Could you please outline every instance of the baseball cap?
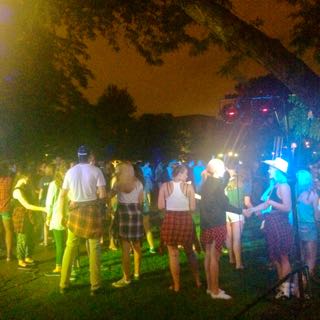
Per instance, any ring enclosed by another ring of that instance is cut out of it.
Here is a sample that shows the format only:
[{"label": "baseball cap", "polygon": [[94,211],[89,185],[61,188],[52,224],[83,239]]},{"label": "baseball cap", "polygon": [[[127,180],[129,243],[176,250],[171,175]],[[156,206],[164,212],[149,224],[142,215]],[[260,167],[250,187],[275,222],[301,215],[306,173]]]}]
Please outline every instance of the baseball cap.
[{"label": "baseball cap", "polygon": [[80,156],[85,156],[89,155],[89,150],[87,146],[83,145],[81,145],[78,149],[77,153],[79,157]]}]

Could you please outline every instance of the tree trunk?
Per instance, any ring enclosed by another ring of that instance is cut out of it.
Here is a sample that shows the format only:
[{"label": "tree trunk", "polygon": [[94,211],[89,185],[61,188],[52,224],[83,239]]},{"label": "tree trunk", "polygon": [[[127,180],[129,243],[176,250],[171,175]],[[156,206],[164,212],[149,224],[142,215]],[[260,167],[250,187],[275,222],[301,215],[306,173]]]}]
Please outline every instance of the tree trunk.
[{"label": "tree trunk", "polygon": [[314,110],[318,107],[320,100],[320,77],[308,67],[305,63],[283,46],[279,40],[271,38],[253,26],[240,19],[227,9],[218,4],[213,1],[205,0],[181,0],[180,2],[183,9],[193,20],[206,28],[223,42],[227,48],[244,53],[249,57],[253,59],[276,77],[294,93],[298,96],[303,103]]}]

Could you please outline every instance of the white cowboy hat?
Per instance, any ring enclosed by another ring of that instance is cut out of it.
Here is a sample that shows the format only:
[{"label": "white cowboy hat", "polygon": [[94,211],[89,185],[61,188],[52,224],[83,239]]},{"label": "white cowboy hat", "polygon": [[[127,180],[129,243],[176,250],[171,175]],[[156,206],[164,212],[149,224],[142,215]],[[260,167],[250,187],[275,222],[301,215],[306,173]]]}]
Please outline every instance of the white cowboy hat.
[{"label": "white cowboy hat", "polygon": [[287,173],[288,167],[288,162],[279,157],[275,158],[277,159],[272,160],[268,160],[262,161],[265,163],[270,166],[275,168],[283,172],[283,173]]}]

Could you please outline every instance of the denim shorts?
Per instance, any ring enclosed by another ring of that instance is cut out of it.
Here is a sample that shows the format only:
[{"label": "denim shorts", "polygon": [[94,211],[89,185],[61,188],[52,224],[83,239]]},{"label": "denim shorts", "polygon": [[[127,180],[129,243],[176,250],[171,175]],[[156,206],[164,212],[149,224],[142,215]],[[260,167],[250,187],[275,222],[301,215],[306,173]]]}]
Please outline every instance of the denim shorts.
[{"label": "denim shorts", "polygon": [[317,227],[315,223],[299,223],[299,230],[300,240],[303,241],[317,241],[317,237],[318,235],[317,231]]}]

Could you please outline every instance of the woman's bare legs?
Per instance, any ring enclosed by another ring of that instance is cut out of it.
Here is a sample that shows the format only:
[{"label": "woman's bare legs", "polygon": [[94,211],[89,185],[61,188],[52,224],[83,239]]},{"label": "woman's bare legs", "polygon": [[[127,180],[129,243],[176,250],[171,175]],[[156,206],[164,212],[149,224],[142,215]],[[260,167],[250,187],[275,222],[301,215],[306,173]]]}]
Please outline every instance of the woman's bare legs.
[{"label": "woman's bare legs", "polygon": [[115,240],[113,236],[113,232],[112,232],[115,216],[114,218],[114,213],[110,213],[110,223],[108,231],[109,237],[109,249],[113,251],[117,250],[117,246]]},{"label": "woman's bare legs", "polygon": [[238,222],[231,223],[232,233],[232,249],[235,260],[236,265],[236,269],[242,269],[243,267],[241,249],[241,238],[243,227],[243,221],[236,221]]},{"label": "woman's bare legs", "polygon": [[177,292],[180,290],[180,274],[179,255],[179,251],[177,247],[175,246],[169,246],[168,244],[169,261],[169,265],[172,278],[173,282],[173,289],[176,293]]},{"label": "woman's bare legs", "polygon": [[123,239],[121,240],[122,246],[122,266],[123,270],[124,278],[126,281],[130,281],[131,280],[130,269],[130,251],[131,245],[129,241]]},{"label": "woman's bare legs", "polygon": [[226,242],[227,250],[228,248],[229,260],[230,264],[234,264],[235,263],[235,259],[233,249],[233,238],[232,227],[231,222],[227,221],[226,226],[227,231]]},{"label": "woman's bare legs", "polygon": [[138,241],[134,241],[132,244],[133,249],[134,253],[134,275],[139,277],[140,275],[141,257],[141,245],[139,239]]},{"label": "woman's bare legs", "polygon": [[198,263],[196,255],[192,248],[192,246],[188,247],[190,248],[185,248],[185,250],[187,257],[191,270],[192,273],[195,280],[196,286],[198,288],[202,287],[201,286],[200,276],[199,271]]},{"label": "woman's bare legs", "polygon": [[143,224],[147,240],[149,247],[152,250],[154,250],[154,244],[153,235],[151,231],[150,220],[150,219],[149,215],[144,215],[143,218]]},{"label": "woman's bare legs", "polygon": [[13,239],[13,232],[12,223],[11,219],[6,220],[2,219],[3,224],[5,233],[5,239],[7,255],[7,260],[10,260],[12,257]]},{"label": "woman's bare legs", "polygon": [[207,283],[208,290],[212,293],[216,295],[219,294],[219,267],[220,253],[216,250],[215,245],[215,241],[211,244],[207,244],[205,250],[205,268]]},{"label": "woman's bare legs", "polygon": [[315,241],[306,241],[303,243],[304,259],[305,262],[309,268],[309,271],[311,276],[314,275],[316,263],[317,255],[317,242]]},{"label": "woman's bare legs", "polygon": [[235,263],[236,265],[236,269],[242,269],[243,267],[241,251],[241,238],[243,227],[243,221],[241,221],[231,222],[227,221],[226,226],[227,228],[227,232],[226,245],[228,249],[229,257],[229,261],[231,264]]}]

